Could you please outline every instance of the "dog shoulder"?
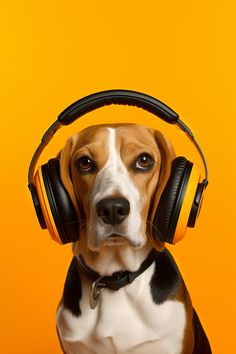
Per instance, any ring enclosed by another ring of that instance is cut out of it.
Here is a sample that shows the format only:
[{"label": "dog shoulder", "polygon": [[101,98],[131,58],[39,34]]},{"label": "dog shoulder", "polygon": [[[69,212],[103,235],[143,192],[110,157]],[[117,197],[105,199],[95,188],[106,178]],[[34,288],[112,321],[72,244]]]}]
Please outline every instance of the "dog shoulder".
[{"label": "dog shoulder", "polygon": [[154,303],[159,304],[163,303],[169,299],[185,297],[186,288],[183,279],[176,263],[173,257],[169,251],[166,249],[160,253],[155,262],[154,272],[151,279],[150,284],[151,293]]},{"label": "dog shoulder", "polygon": [[78,268],[77,260],[74,256],[69,267],[64,287],[62,299],[62,303],[64,307],[65,308],[70,311],[73,315],[79,317],[77,316],[81,315],[80,302],[82,296],[82,292],[80,276]]}]

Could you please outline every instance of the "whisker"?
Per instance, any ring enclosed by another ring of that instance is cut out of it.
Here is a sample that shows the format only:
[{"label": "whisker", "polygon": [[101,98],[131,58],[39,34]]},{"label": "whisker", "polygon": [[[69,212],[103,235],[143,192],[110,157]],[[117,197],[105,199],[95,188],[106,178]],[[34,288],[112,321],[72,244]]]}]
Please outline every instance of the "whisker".
[{"label": "whisker", "polygon": [[88,219],[78,219],[80,220],[76,220],[68,223],[69,224],[80,223],[87,220]]},{"label": "whisker", "polygon": [[81,231],[81,235],[79,245],[79,251],[83,251],[82,250],[84,247],[86,243],[90,238],[92,234],[91,231],[93,231],[94,227],[91,225],[87,225],[85,222],[82,226]]},{"label": "whisker", "polygon": [[[141,221],[147,225],[148,224],[149,224],[154,228],[158,235],[158,236],[160,239],[161,241],[161,235],[158,229],[157,228],[151,221],[142,219]],[[154,240],[153,239],[149,233],[147,229],[146,231],[146,235],[147,239],[153,243]]]}]

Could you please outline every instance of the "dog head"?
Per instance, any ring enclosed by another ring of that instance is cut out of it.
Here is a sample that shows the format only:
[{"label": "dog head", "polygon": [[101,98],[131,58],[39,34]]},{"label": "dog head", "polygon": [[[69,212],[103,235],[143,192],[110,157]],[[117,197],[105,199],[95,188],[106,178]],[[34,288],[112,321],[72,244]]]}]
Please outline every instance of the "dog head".
[{"label": "dog head", "polygon": [[142,247],[148,242],[152,242],[159,251],[164,245],[151,239],[149,231],[153,213],[170,174],[171,162],[175,155],[171,144],[160,132],[135,124],[114,124],[106,125],[92,126],[69,138],[65,146],[59,154],[61,175],[62,181],[70,196],[77,211],[80,221],[80,231],[79,248],[86,247],[93,251],[99,251],[100,247],[108,246],[127,245],[134,247]]}]

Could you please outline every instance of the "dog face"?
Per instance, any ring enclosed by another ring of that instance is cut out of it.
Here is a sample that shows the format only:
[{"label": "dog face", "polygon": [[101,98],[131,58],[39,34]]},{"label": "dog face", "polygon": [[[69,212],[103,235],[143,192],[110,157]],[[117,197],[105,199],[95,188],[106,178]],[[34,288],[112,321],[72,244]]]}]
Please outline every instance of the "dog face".
[{"label": "dog face", "polygon": [[132,247],[142,247],[150,236],[148,224],[152,221],[152,215],[169,175],[171,162],[174,156],[174,151],[169,141],[159,132],[140,125],[127,124],[125,125],[107,125],[93,126],[86,129],[69,139],[60,154],[60,164],[62,181],[69,193],[80,218],[80,243],[84,245],[93,251],[97,251],[104,246],[128,245]]}]

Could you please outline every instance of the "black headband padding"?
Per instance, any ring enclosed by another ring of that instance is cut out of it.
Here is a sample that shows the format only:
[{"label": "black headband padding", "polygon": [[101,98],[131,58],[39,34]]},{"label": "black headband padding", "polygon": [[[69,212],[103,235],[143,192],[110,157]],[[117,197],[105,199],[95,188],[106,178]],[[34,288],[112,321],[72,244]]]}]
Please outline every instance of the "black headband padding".
[{"label": "black headband padding", "polygon": [[81,99],[75,102],[68,107],[58,116],[58,120],[64,125],[68,125],[75,121],[78,118],[96,109],[107,105],[116,104],[129,105],[138,107],[143,109],[157,116],[162,119],[166,122],[171,124],[175,124],[180,116],[169,107],[162,102],[153,97],[139,92],[128,90],[108,90],[92,94]]}]

